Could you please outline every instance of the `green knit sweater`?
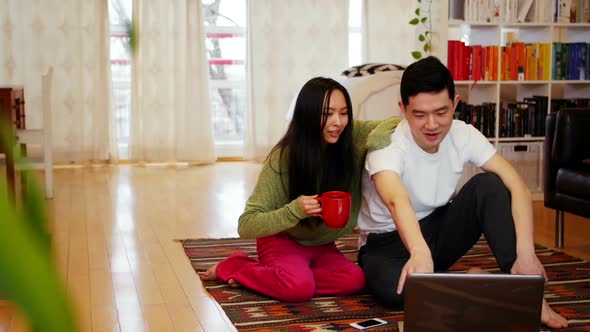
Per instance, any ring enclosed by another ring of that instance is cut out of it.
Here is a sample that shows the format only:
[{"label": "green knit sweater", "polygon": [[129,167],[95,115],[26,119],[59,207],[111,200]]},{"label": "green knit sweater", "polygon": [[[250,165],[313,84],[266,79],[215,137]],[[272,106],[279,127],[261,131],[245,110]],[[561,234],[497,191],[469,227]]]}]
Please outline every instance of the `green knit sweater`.
[{"label": "green knit sweater", "polygon": [[259,176],[258,181],[246,204],[245,210],[239,219],[238,231],[241,238],[258,238],[282,232],[288,235],[304,245],[311,246],[329,243],[350,232],[356,227],[361,200],[361,177],[367,150],[371,151],[386,147],[390,144],[391,134],[402,119],[394,117],[384,121],[378,121],[354,122],[353,131],[354,144],[359,156],[355,162],[355,172],[349,191],[352,195],[350,219],[343,229],[330,229],[323,223],[301,223],[299,221],[308,217],[299,206],[297,199],[290,200],[286,191],[282,185],[289,182],[287,172],[278,173],[279,152],[275,151],[265,163]]}]

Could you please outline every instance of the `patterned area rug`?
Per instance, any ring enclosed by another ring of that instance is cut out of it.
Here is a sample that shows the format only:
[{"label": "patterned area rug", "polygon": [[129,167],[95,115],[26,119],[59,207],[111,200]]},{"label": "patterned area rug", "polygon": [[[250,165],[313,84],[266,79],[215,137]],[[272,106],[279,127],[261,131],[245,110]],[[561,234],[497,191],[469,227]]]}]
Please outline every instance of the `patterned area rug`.
[{"label": "patterned area rug", "polygon": [[[381,306],[368,294],[343,297],[315,297],[306,303],[282,303],[243,288],[234,289],[221,282],[205,282],[205,288],[221,306],[236,328],[241,331],[281,331],[285,332],[314,331],[357,331],[349,323],[374,317],[385,319],[389,324],[371,329],[371,331],[398,331],[398,321],[403,321],[403,312],[391,311]],[[537,246],[536,252],[550,279],[545,291],[545,297],[553,309],[568,319],[570,327],[561,331],[590,331],[590,263],[557,251]],[[235,252],[242,251],[256,258],[256,248],[254,240],[230,239],[181,240],[194,269],[200,273],[204,272],[208,267]],[[475,265],[492,272],[498,271],[495,260],[486,243],[482,240],[463,258],[452,267],[451,271],[462,272]],[[351,260],[356,261],[357,251],[357,235],[350,235],[337,242],[338,248]]]}]

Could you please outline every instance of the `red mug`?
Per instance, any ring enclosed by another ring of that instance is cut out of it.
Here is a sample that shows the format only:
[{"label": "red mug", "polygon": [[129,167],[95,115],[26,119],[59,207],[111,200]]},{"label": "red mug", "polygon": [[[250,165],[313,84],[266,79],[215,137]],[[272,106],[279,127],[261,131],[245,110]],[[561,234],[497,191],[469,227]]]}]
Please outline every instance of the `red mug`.
[{"label": "red mug", "polygon": [[325,192],[322,195],[315,198],[322,205],[322,213],[320,217],[323,219],[327,227],[335,229],[343,228],[347,223],[350,215],[351,197],[350,193],[342,191],[331,191]]}]

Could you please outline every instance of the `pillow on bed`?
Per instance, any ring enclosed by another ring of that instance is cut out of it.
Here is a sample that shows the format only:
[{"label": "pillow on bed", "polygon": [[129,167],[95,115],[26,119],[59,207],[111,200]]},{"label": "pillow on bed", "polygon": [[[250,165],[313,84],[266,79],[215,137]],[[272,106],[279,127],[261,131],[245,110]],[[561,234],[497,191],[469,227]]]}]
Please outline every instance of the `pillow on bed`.
[{"label": "pillow on bed", "polygon": [[377,72],[390,71],[402,71],[406,68],[400,65],[394,64],[387,64],[370,63],[361,65],[354,66],[342,72],[342,75],[348,77],[357,77],[373,75]]},{"label": "pillow on bed", "polygon": [[[339,76],[332,78],[342,84],[349,94],[352,104],[355,120],[379,120],[386,119],[392,116],[401,114],[397,104],[399,97],[399,86],[403,72],[402,70],[390,70],[386,71],[376,72],[372,75],[352,77]],[[293,98],[286,116],[287,121],[291,121],[297,97],[297,93]]]}]

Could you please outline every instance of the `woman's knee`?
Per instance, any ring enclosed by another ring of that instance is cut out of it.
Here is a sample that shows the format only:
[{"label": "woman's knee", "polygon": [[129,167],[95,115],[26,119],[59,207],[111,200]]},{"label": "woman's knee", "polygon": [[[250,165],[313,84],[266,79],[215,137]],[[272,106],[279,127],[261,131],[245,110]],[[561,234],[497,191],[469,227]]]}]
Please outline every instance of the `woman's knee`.
[{"label": "woman's knee", "polygon": [[315,281],[311,278],[300,278],[298,279],[294,279],[287,282],[282,283],[282,287],[278,291],[275,297],[279,300],[285,302],[303,302],[307,301],[312,298],[315,292]]},{"label": "woman's knee", "polygon": [[366,282],[365,274],[361,268],[357,266],[357,268],[350,270],[346,279],[346,288],[343,293],[345,294],[351,294],[359,292],[364,289]]}]

